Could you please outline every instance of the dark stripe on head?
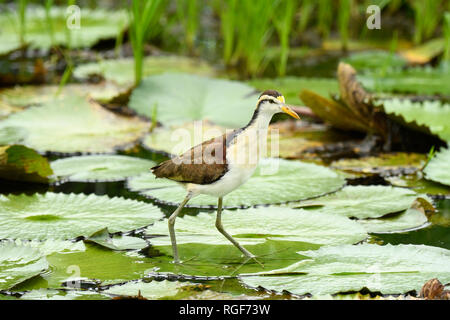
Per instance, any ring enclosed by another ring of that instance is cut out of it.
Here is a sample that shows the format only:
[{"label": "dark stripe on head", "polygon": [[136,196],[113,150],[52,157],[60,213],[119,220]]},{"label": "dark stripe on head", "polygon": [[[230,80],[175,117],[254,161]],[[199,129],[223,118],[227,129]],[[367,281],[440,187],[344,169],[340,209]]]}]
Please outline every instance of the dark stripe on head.
[{"label": "dark stripe on head", "polygon": [[280,96],[282,96],[282,94],[275,90],[267,90],[263,92],[259,97],[260,98],[264,95],[273,96],[271,97],[278,98]]}]

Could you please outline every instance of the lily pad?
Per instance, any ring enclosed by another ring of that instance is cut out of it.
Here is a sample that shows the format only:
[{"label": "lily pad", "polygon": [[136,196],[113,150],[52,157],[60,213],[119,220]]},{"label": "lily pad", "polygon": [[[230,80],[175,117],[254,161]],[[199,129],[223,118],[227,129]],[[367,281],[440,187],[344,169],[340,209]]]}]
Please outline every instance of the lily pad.
[{"label": "lily pad", "polygon": [[347,57],[342,60],[350,65],[359,71],[372,70],[376,70],[378,71],[384,67],[387,68],[397,67],[398,68],[405,67],[408,61],[401,56],[396,54],[381,50],[375,50],[371,51],[356,52]]},{"label": "lily pad", "polygon": [[156,164],[152,161],[135,157],[116,155],[89,155],[87,156],[78,156],[60,159],[52,162],[51,167],[55,175],[60,179],[67,181],[83,182],[106,181],[120,181],[132,176],[136,176],[148,171]]},{"label": "lily pad", "polygon": [[441,149],[435,156],[427,165],[424,170],[426,178],[440,183],[445,185],[450,186],[450,149]]},{"label": "lily pad", "polygon": [[[123,89],[111,83],[90,84],[86,83],[80,84],[75,84],[69,83],[62,87],[58,85],[37,85],[17,86],[0,90],[0,110],[4,109],[5,115],[15,112],[21,111],[25,108],[30,106],[37,105],[51,101],[55,99],[63,99],[74,95],[83,96],[87,96],[101,102],[107,102],[122,93]],[[5,112],[9,109],[9,112]]]},{"label": "lily pad", "polygon": [[55,253],[81,252],[85,251],[85,244],[81,241],[77,241],[75,242],[66,240],[54,239],[47,239],[42,241],[36,240],[26,240],[18,239],[14,241],[18,245],[26,246],[38,249],[42,254],[46,256]]},{"label": "lily pad", "polygon": [[450,104],[436,101],[413,102],[409,100],[402,100],[395,98],[397,99],[385,100],[383,102],[383,108],[386,113],[403,122],[412,128],[430,132],[435,135],[439,136],[443,141],[450,141],[450,123],[448,120],[450,117]]},{"label": "lily pad", "polygon": [[[325,167],[313,164],[296,161],[269,158],[262,159],[253,176],[244,184],[224,197],[223,203],[224,207],[233,207],[252,206],[262,204],[272,204],[300,200],[315,197],[338,190],[346,183],[343,176]],[[132,190],[161,202],[176,205],[185,198],[186,192],[183,187],[173,181],[165,179],[156,179],[154,175],[149,173],[128,179],[127,187]],[[199,207],[206,206],[217,206],[217,198],[206,195],[200,195],[190,200],[187,206]]]},{"label": "lily pad", "polygon": [[420,210],[414,208],[410,208],[403,212],[392,215],[387,216],[377,219],[363,219],[356,221],[364,226],[368,233],[398,233],[410,231],[414,229],[420,228],[424,227],[428,225],[428,220],[426,215]]},{"label": "lily pad", "polygon": [[404,293],[414,290],[419,291],[425,281],[436,277],[443,283],[450,282],[450,251],[445,249],[422,245],[399,245],[395,246],[389,245],[382,246],[371,244],[362,244],[360,245],[326,246],[314,251],[300,252],[300,254],[311,258],[304,260],[285,268],[261,273],[250,276],[242,276],[241,280],[247,285],[254,287],[258,286],[277,291],[285,290],[300,295],[308,293],[315,295],[332,294],[341,292],[356,291],[366,288],[373,292],[380,292],[384,294],[393,294]]},{"label": "lily pad", "polygon": [[439,183],[424,179],[421,174],[412,174],[414,175],[397,176],[387,177],[386,180],[393,186],[403,187],[407,187],[417,192],[418,193],[432,195],[450,195],[450,188],[447,186]]},{"label": "lily pad", "polygon": [[418,170],[422,168],[426,161],[426,155],[414,153],[405,153],[399,152],[397,153],[382,153],[375,156],[347,159],[342,159],[332,162],[330,166],[335,169],[343,170],[347,172],[354,172],[368,174],[379,174],[385,176],[403,174],[409,174],[417,172]]},{"label": "lily pad", "polygon": [[387,186],[348,186],[335,193],[319,198],[307,201],[303,201],[298,204],[292,204],[293,206],[301,208],[317,207],[321,210],[339,215],[360,219],[375,218],[379,218],[391,213],[403,211],[411,207],[411,206],[418,196],[414,191],[404,188],[398,188]]},{"label": "lily pad", "polygon": [[86,238],[85,241],[92,242],[113,250],[122,250],[141,249],[147,247],[148,243],[143,239],[135,237],[122,235],[111,235],[106,227],[103,229],[98,231]]},{"label": "lily pad", "polygon": [[0,244],[0,290],[6,290],[28,279],[40,274],[43,271],[48,268],[48,262],[39,250],[31,247],[17,245],[10,241],[2,241]]},{"label": "lily pad", "polygon": [[[74,20],[69,18],[74,16],[68,16],[66,7],[52,7],[50,13],[52,22],[53,38],[52,38],[46,16],[45,9],[41,6],[34,6],[26,9],[25,15],[26,19],[24,35],[26,44],[27,42],[32,48],[47,49],[54,45],[70,46],[72,48],[85,48],[90,47],[102,39],[115,39],[118,35],[127,26],[127,16],[125,10],[110,10],[82,8],[79,13],[81,18],[79,27],[75,26],[69,30],[66,25]],[[0,23],[2,26],[2,31],[0,34],[0,55],[21,47],[19,39],[19,13],[5,10],[0,15]]]},{"label": "lily pad", "polygon": [[295,105],[302,105],[306,103],[299,97],[299,93],[301,90],[306,88],[315,92],[323,96],[328,96],[331,94],[335,94],[339,92],[338,84],[336,79],[316,78],[288,77],[269,79],[267,78],[250,80],[248,83],[262,92],[270,88],[282,92],[288,104]]},{"label": "lily pad", "polygon": [[202,142],[221,135],[226,132],[225,128],[215,125],[205,121],[196,121],[192,122],[189,122],[182,125],[167,127],[159,127],[154,129],[150,134],[146,135],[142,142],[144,146],[155,152],[158,152],[167,155],[177,155],[183,153],[192,147]]},{"label": "lily pad", "polygon": [[385,73],[381,75],[379,70],[368,72],[357,77],[364,87],[370,91],[380,93],[404,93],[427,94],[438,94],[449,95],[449,89],[448,84],[450,80],[450,76],[446,69],[425,67],[426,68],[412,68],[404,69],[398,68],[388,69]]},{"label": "lily pad", "polygon": [[[349,219],[335,215],[323,213],[312,214],[308,211],[277,207],[263,207],[259,208],[241,209],[235,211],[224,211],[222,215],[222,223],[225,229],[231,235],[240,243],[252,245],[265,242],[267,239],[283,241],[294,241],[318,244],[354,243],[364,240],[367,235],[363,228],[355,222]],[[215,214],[200,213],[196,216],[186,215],[176,221],[175,230],[178,244],[191,243],[204,243],[210,245],[232,244],[215,228]],[[167,220],[157,222],[145,230],[147,235],[168,235]],[[166,246],[171,244],[169,236],[151,238],[151,243],[156,246]]]},{"label": "lily pad", "polygon": [[49,192],[45,194],[35,194],[31,196],[23,195],[10,195],[6,196],[0,195],[0,218],[3,222],[0,228],[0,238],[23,239],[69,239],[79,236],[88,236],[94,232],[106,227],[113,232],[128,231],[148,225],[163,216],[162,212],[155,206],[142,202],[117,197],[111,198],[104,196],[77,194],[62,194]]},{"label": "lily pad", "polygon": [[41,275],[16,287],[15,291],[26,291],[45,288],[62,288],[65,286],[74,289],[79,289],[83,283],[100,283],[104,285],[111,284],[121,283],[132,280],[140,279],[150,272],[155,266],[152,260],[136,254],[134,255],[120,251],[116,251],[93,244],[86,243],[86,250],[82,252],[70,252],[54,253],[46,257],[50,266],[49,271]]},{"label": "lily pad", "polygon": [[215,79],[194,75],[178,73],[169,73],[160,75],[150,76],[144,79],[141,83],[133,92],[128,106],[143,116],[152,117],[152,108],[156,104],[158,112],[158,120],[164,124],[179,124],[187,121],[202,120],[209,120],[219,125],[235,128],[244,126],[248,123],[255,109],[258,96],[254,89],[247,85],[239,82],[220,79]]},{"label": "lily pad", "polygon": [[145,282],[141,281],[137,282],[130,282],[120,285],[116,285],[109,288],[103,292],[107,294],[111,294],[116,296],[135,297],[139,294],[146,299],[153,300],[171,297],[175,296],[183,290],[183,287],[187,287],[193,284],[188,282],[169,281],[166,280],[162,281],[157,281]]},{"label": "lily pad", "polygon": [[[112,82],[122,87],[125,86],[130,87],[134,85],[134,59],[130,58],[102,60],[98,62],[79,65],[75,68],[73,73],[76,78],[83,79],[87,79],[95,75],[102,77],[109,82]],[[149,57],[145,57],[143,61],[143,77],[168,72],[183,72],[208,76],[213,76],[215,73],[214,69],[204,61],[199,60],[187,57],[177,56],[153,56]]]},{"label": "lily pad", "polygon": [[86,291],[80,290],[64,290],[48,289],[42,288],[26,292],[19,298],[22,300],[110,300],[110,298],[106,295],[87,290]]},{"label": "lily pad", "polygon": [[66,98],[49,101],[40,106],[32,107],[22,112],[10,115],[7,119],[0,121],[0,131],[7,130],[11,131],[11,135],[1,138],[11,143],[15,143],[18,139],[17,132],[23,133],[21,139],[24,144],[38,151],[43,152],[47,151],[64,153],[85,152],[97,153],[104,152],[110,152],[134,143],[148,130],[149,124],[136,117],[126,117],[117,115],[103,108],[99,105],[82,97],[74,95]]},{"label": "lily pad", "polygon": [[35,151],[24,146],[18,145],[14,145],[10,146],[0,147],[0,177],[7,180],[32,182],[41,183],[48,183],[48,177],[53,174],[53,172],[47,159],[40,155]]}]

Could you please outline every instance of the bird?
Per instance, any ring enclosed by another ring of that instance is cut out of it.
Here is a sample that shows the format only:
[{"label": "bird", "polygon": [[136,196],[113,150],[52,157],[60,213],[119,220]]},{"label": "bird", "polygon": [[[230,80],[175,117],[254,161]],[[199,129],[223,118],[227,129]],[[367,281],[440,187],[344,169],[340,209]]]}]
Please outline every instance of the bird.
[{"label": "bird", "polygon": [[267,138],[268,128],[273,115],[280,113],[285,113],[296,119],[301,119],[298,115],[290,106],[286,105],[284,96],[276,90],[267,90],[261,93],[257,101],[255,110],[250,120],[246,126],[200,143],[182,154],[165,161],[151,168],[152,173],[158,178],[164,178],[175,181],[183,186],[188,194],[168,219],[168,227],[171,240],[174,263],[181,263],[179,258],[175,232],[175,224],[176,218],[189,200],[198,195],[205,194],[218,198],[216,220],[215,225],[218,231],[243,253],[246,258],[256,260],[256,256],[240,245],[223,227],[221,218],[223,197],[239,187],[249,179],[257,167],[261,151],[265,145]]}]

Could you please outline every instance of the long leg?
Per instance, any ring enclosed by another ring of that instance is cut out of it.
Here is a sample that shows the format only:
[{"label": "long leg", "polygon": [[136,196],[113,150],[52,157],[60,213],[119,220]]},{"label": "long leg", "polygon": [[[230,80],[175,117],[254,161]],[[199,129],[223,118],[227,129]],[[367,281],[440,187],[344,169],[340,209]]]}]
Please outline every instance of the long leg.
[{"label": "long leg", "polygon": [[221,233],[241,251],[246,257],[251,258],[255,258],[256,256],[251,253],[243,247],[230,235],[225,231],[223,227],[221,222],[222,202],[222,196],[218,201],[218,206],[216,222],[216,227],[219,231]]},{"label": "long leg", "polygon": [[179,206],[171,215],[168,220],[169,233],[170,235],[172,246],[174,262],[179,264],[180,260],[179,259],[175,233],[174,227],[176,218],[179,213],[180,213],[182,209],[190,199],[192,194],[188,193],[184,200],[182,202]]}]

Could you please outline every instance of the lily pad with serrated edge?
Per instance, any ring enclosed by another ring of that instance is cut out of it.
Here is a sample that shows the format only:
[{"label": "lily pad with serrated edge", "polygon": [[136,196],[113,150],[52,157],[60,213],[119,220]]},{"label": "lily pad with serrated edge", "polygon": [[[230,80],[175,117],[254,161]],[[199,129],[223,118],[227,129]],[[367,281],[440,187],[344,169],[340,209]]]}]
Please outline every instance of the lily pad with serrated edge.
[{"label": "lily pad with serrated edge", "polygon": [[80,96],[74,95],[66,98],[51,100],[39,106],[29,108],[22,112],[11,115],[0,123],[0,131],[9,130],[11,134],[1,138],[5,142],[11,144],[21,139],[23,144],[40,152],[46,152],[73,153],[77,152],[94,153],[107,153],[134,143],[146,133],[149,127],[148,123],[136,117],[126,117],[117,115],[103,108],[99,105]]},{"label": "lily pad with serrated edge", "polygon": [[[224,211],[222,217],[222,224],[226,231],[242,244],[253,245],[266,242],[266,240],[283,241],[295,241],[322,245],[326,244],[347,243],[354,243],[364,240],[367,235],[363,227],[348,218],[326,213],[312,214],[308,211],[277,207],[258,207],[260,208],[240,209],[233,211]],[[210,245],[232,245],[215,227],[215,214],[200,213],[196,216],[186,215],[176,220],[175,230],[178,244],[195,243],[202,243]],[[146,235],[167,235],[167,221],[159,221],[146,229]],[[156,246],[167,246],[171,244],[168,236],[151,238],[151,243]]]},{"label": "lily pad with serrated edge", "polygon": [[[344,177],[330,169],[318,165],[296,161],[269,158],[262,159],[253,176],[244,184],[224,197],[223,202],[224,207],[241,207],[265,204],[274,204],[311,198],[323,195],[340,189],[345,183]],[[154,199],[157,201],[173,205],[180,203],[186,197],[186,190],[176,182],[165,179],[156,179],[152,173],[147,173],[139,176],[130,178],[127,183],[127,187],[131,190]],[[209,207],[217,205],[217,198],[206,195],[200,195],[190,200],[186,207]]]},{"label": "lily pad with serrated edge", "polygon": [[[132,87],[135,81],[134,74],[134,59],[130,58],[124,58],[120,59],[115,59],[101,60],[97,62],[83,64],[76,67],[73,72],[74,76],[80,79],[86,79],[95,75],[99,75],[109,82],[114,83],[123,87]],[[203,61],[187,57],[177,56],[152,56],[143,58],[143,76],[145,77],[156,74],[160,74],[168,72],[183,72],[208,76],[212,76],[216,73],[212,67]]]},{"label": "lily pad with serrated edge", "polygon": [[27,246],[18,245],[10,241],[0,241],[0,290],[6,290],[28,279],[40,274],[43,271],[48,268],[48,263],[43,254],[38,249]]},{"label": "lily pad with serrated edge", "polygon": [[152,161],[135,157],[119,155],[89,155],[85,156],[78,156],[60,159],[50,163],[55,176],[64,181],[86,182],[103,181],[120,181],[132,176],[136,176],[149,171],[156,163]]},{"label": "lily pad with serrated edge", "polygon": [[450,282],[450,251],[446,249],[422,245],[386,245],[362,244],[360,245],[326,246],[314,251],[303,251],[298,253],[309,258],[282,269],[262,272],[258,274],[241,275],[241,281],[245,284],[252,287],[262,286],[267,289],[278,291],[287,291],[300,295],[309,293],[315,295],[354,291],[359,291],[366,288],[373,292],[380,292],[384,294],[395,294],[404,293],[414,290],[419,291],[425,281],[436,277],[443,283]]},{"label": "lily pad with serrated edge", "polygon": [[441,149],[435,156],[427,165],[424,170],[426,178],[433,181],[438,182],[445,185],[450,186],[450,149]]},{"label": "lily pad with serrated edge", "polygon": [[80,236],[88,236],[94,232],[106,227],[112,232],[129,231],[146,226],[163,217],[161,210],[150,204],[138,201],[116,197],[112,198],[105,196],[77,194],[67,194],[46,192],[46,194],[35,194],[31,196],[23,195],[0,195],[0,218],[3,222],[0,227],[0,238],[25,239],[70,239]]},{"label": "lily pad with serrated edge", "polygon": [[173,124],[180,124],[188,121],[201,120],[208,120],[216,124],[231,128],[242,127],[248,123],[256,107],[258,95],[252,87],[240,82],[221,79],[216,79],[181,73],[168,73],[146,77],[133,92],[130,98],[129,107],[141,115],[152,117],[153,106],[157,106],[157,120],[166,125]]},{"label": "lily pad with serrated edge", "polygon": [[361,219],[374,218],[378,218],[394,212],[400,212],[410,208],[419,195],[410,189],[402,188],[398,188],[387,186],[347,186],[335,193],[318,198],[291,204],[289,205],[300,208],[314,208],[339,215]]}]

